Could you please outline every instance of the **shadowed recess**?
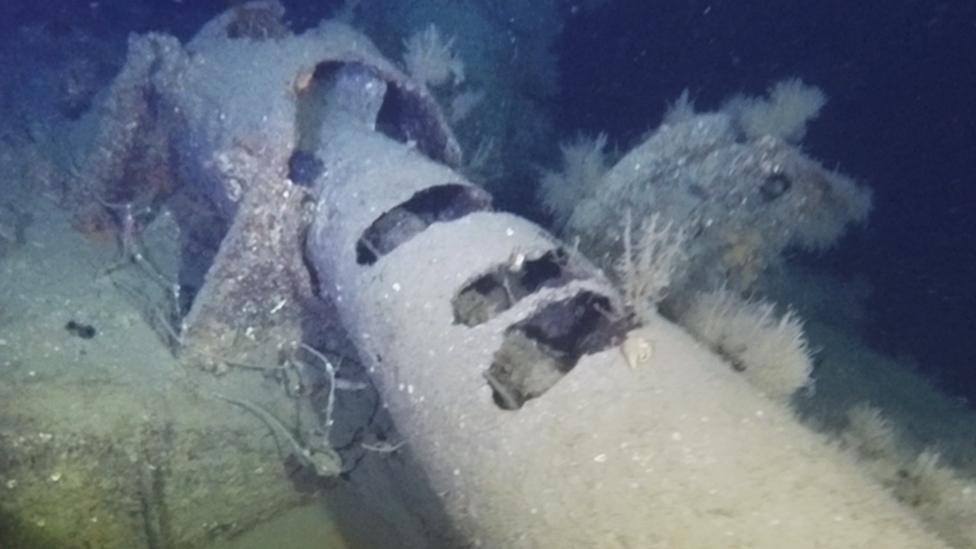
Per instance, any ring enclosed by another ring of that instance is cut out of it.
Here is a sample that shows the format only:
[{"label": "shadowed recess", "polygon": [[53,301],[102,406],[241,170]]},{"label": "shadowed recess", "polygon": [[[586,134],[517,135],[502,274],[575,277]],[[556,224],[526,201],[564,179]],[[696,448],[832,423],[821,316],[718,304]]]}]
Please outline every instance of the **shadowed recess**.
[{"label": "shadowed recess", "polygon": [[478,188],[457,184],[445,184],[427,188],[415,193],[411,198],[379,216],[363,233],[356,245],[357,264],[370,266],[380,258],[412,238],[434,223],[455,220],[474,212],[488,210],[491,206],[491,196]]},{"label": "shadowed recess", "polygon": [[555,287],[564,285],[570,281],[579,278],[573,272],[567,269],[568,256],[564,250],[560,248],[548,252],[532,260],[520,255],[514,256],[508,261],[499,265],[465,285],[452,300],[455,324],[462,324],[473,327],[488,321],[509,309],[525,297],[544,287]]},{"label": "shadowed recess", "polygon": [[619,335],[619,324],[613,321],[613,311],[608,298],[585,290],[573,297],[544,306],[528,318],[508,328],[501,348],[495,353],[493,362],[484,375],[493,392],[493,399],[500,408],[507,410],[518,410],[526,401],[541,396],[553,386],[567,373],[572,370],[583,355],[595,353],[610,347]]}]

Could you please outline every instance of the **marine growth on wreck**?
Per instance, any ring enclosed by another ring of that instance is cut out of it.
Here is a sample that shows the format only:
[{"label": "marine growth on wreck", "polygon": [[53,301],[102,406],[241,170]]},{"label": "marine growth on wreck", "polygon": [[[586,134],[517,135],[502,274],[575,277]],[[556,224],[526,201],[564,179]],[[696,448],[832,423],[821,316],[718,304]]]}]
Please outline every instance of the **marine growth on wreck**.
[{"label": "marine growth on wreck", "polygon": [[[804,143],[829,108],[825,89],[787,72],[756,96],[725,90],[723,103],[697,102],[687,89],[643,124],[643,136],[569,132],[557,113],[572,94],[559,85],[573,80],[568,31],[628,9],[626,1],[304,2],[257,0],[213,7],[98,3],[37,14],[12,8],[0,55],[12,68],[0,95],[0,486],[0,546],[5,547],[501,547],[973,547],[972,414],[918,372],[859,339],[869,285],[844,282],[820,267],[846,235],[862,232],[872,210],[872,183],[847,175]],[[608,94],[634,83],[622,80],[592,93]]]}]

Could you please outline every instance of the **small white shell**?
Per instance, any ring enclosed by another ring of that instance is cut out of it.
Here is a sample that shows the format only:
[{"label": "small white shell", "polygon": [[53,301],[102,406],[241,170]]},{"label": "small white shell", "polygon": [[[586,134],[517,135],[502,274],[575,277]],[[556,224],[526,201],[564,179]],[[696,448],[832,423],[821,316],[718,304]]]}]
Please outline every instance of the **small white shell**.
[{"label": "small white shell", "polygon": [[650,342],[644,337],[638,334],[632,332],[621,345],[620,349],[629,367],[632,369],[645,366],[650,363],[651,358],[653,354],[653,348]]}]

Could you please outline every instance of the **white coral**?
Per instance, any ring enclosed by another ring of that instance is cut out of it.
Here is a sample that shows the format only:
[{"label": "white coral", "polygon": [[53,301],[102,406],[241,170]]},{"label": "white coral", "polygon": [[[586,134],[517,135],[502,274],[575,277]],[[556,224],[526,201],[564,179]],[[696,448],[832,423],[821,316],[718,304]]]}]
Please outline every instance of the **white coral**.
[{"label": "white coral", "polygon": [[941,458],[938,452],[932,449],[926,449],[917,456],[914,462],[909,465],[895,481],[894,492],[901,501],[913,507],[927,523],[955,547],[976,547],[976,485],[960,476],[955,470],[941,463]]},{"label": "white coral", "polygon": [[840,437],[846,447],[856,450],[860,457],[873,460],[893,460],[898,458],[897,440],[894,429],[889,421],[885,418],[880,409],[865,403],[861,403],[848,409],[847,414],[848,426]]},{"label": "white coral", "polygon": [[469,90],[458,94],[452,98],[448,109],[449,117],[449,121],[453,127],[467,119],[471,112],[484,101],[486,94],[484,90]]},{"label": "white coral", "polygon": [[735,368],[741,371],[750,382],[769,396],[780,399],[788,399],[795,391],[809,385],[812,368],[811,355],[800,318],[791,309],[777,319],[773,304],[743,299],[728,289],[699,294],[681,316],[681,323],[699,339],[730,360]]},{"label": "white coral", "polygon": [[445,42],[435,24],[430,24],[425,30],[416,32],[404,41],[405,50],[403,60],[409,74],[419,82],[432,87],[440,86],[451,82],[455,85],[461,84],[465,80],[464,66],[463,62],[453,50],[454,37]]},{"label": "white coral", "polygon": [[656,312],[656,305],[666,297],[669,288],[679,272],[685,267],[688,257],[685,250],[687,239],[686,233],[670,221],[664,222],[659,214],[655,213],[648,217],[639,229],[640,235],[637,241],[633,242],[631,214],[629,210],[625,214],[624,227],[622,236],[623,252],[614,266],[623,290],[625,303],[640,321],[645,321]]},{"label": "white coral", "polygon": [[805,135],[806,125],[818,115],[820,110],[826,102],[826,96],[819,88],[808,85],[798,78],[791,78],[776,83],[769,89],[765,98],[755,98],[739,96],[729,101],[722,109],[733,116],[742,131],[747,137],[755,139],[767,135],[795,143],[801,141]]},{"label": "white coral", "polygon": [[690,96],[690,92],[686,87],[677,99],[669,103],[663,119],[664,124],[674,125],[690,121],[696,114],[694,101]]},{"label": "white coral", "polygon": [[562,227],[573,213],[584,197],[594,192],[609,168],[606,151],[607,135],[602,133],[595,137],[579,136],[572,141],[561,144],[562,164],[560,171],[544,171],[539,188],[541,198],[545,209],[554,216],[554,226]]}]

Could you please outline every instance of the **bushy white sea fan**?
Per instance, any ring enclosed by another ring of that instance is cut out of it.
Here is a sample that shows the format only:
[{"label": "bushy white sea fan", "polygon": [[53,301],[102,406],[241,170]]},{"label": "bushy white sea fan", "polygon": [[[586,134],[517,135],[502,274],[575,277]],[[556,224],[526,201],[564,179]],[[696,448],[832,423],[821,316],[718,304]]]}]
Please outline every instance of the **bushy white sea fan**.
[{"label": "bushy white sea fan", "polygon": [[740,130],[747,138],[756,139],[765,136],[772,136],[793,143],[801,142],[805,134],[807,124],[816,117],[826,102],[826,96],[819,88],[807,85],[800,78],[791,78],[779,82],[770,87],[765,98],[737,96],[727,102],[723,109],[735,119]]},{"label": "bushy white sea fan", "polygon": [[403,60],[409,74],[418,81],[428,86],[435,87],[450,83],[458,85],[465,80],[464,64],[453,49],[454,37],[445,42],[435,24],[430,24],[423,31],[419,31],[410,36],[404,43],[405,48]]},{"label": "bushy white sea fan", "polygon": [[931,448],[921,452],[911,464],[903,470],[894,483],[894,492],[898,499],[914,508],[924,521],[955,547],[976,547],[976,485],[960,476],[955,470],[943,464],[939,453]]},{"label": "bushy white sea fan", "polygon": [[615,265],[615,270],[624,295],[625,303],[640,321],[645,322],[656,313],[656,306],[665,298],[672,283],[685,267],[688,260],[686,251],[687,233],[669,220],[665,222],[658,213],[651,214],[638,228],[638,237],[634,240],[631,213],[629,209],[625,215],[622,238],[623,250]]},{"label": "bushy white sea fan", "polygon": [[663,123],[672,125],[686,122],[692,119],[696,114],[694,101],[690,96],[690,92],[686,87],[682,92],[673,102],[669,103],[663,118]]},{"label": "bushy white sea fan", "polygon": [[448,113],[448,118],[451,125],[455,126],[467,119],[471,112],[483,102],[486,96],[486,92],[480,89],[478,90],[469,90],[459,93],[452,98],[449,104]]},{"label": "bushy white sea fan", "polygon": [[595,191],[609,168],[606,150],[607,135],[602,133],[594,137],[579,135],[573,140],[560,145],[562,160],[561,171],[544,171],[540,184],[539,193],[544,207],[554,217],[554,227],[562,227],[582,199]]},{"label": "bushy white sea fan", "polygon": [[936,449],[929,447],[916,454],[903,444],[895,428],[879,409],[862,402],[847,411],[848,425],[841,435],[843,445],[856,452],[858,458],[864,460],[867,470],[877,481],[890,488],[897,499],[909,507],[930,527],[954,547],[976,547],[976,485],[959,471],[942,462],[940,454]]},{"label": "bushy white sea fan", "polygon": [[841,440],[845,447],[854,451],[863,462],[867,470],[877,481],[890,488],[897,499],[909,507],[930,527],[954,547],[976,547],[976,485],[959,471],[943,463],[939,452],[934,447],[929,447],[916,454],[904,443],[893,425],[878,408],[861,402],[847,411],[848,426],[841,434]]},{"label": "bushy white sea fan", "polygon": [[809,347],[800,318],[791,310],[778,317],[773,304],[745,299],[726,289],[697,294],[679,320],[692,334],[732,362],[732,366],[739,371],[754,385],[770,397],[786,401],[797,390],[808,386],[813,366]]}]

